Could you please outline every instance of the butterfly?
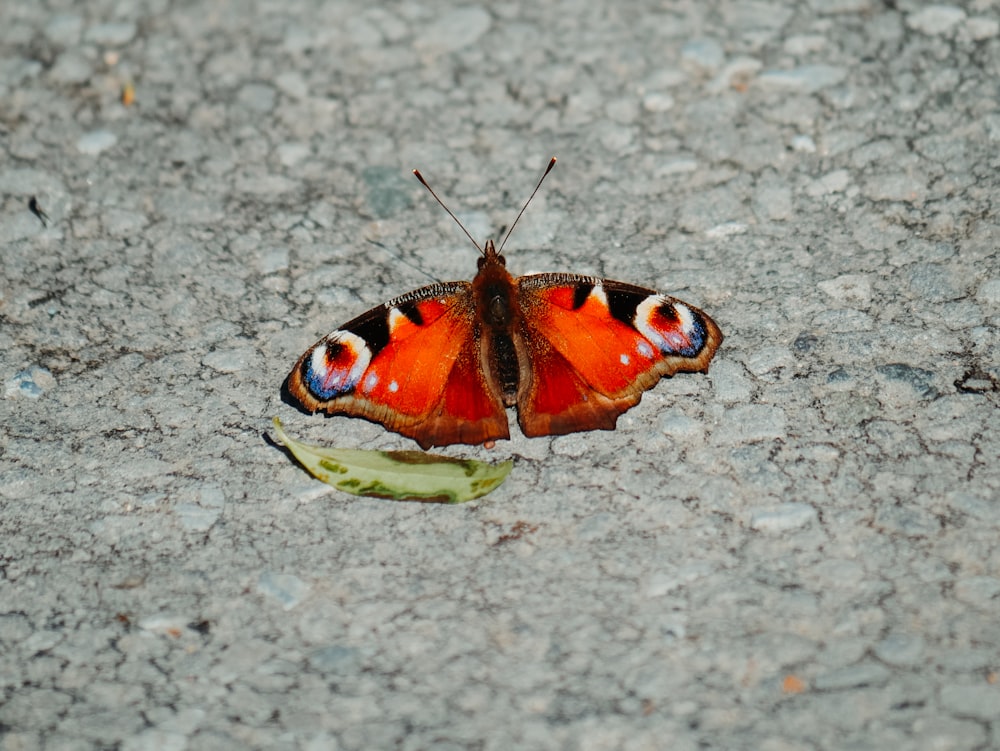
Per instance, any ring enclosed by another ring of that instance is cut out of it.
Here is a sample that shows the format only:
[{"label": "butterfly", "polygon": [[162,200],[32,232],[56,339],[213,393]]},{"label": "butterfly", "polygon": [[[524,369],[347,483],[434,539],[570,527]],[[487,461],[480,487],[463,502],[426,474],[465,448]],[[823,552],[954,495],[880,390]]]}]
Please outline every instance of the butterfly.
[{"label": "butterfly", "polygon": [[[705,372],[724,336],[708,314],[680,300],[640,286],[583,275],[547,273],[514,277],[508,271],[501,249],[535,193],[533,192],[497,250],[491,239],[484,245],[474,280],[435,283],[396,297],[342,325],[312,346],[298,359],[284,385],[306,411],[364,417],[414,440],[423,448],[459,443],[476,444],[510,437],[506,408],[516,405],[520,429],[528,437],[615,428],[618,416],[639,403],[643,392],[665,377],[680,372]],[[452,217],[456,218],[415,169],[414,173]],[[552,158],[535,191],[557,161]]]}]

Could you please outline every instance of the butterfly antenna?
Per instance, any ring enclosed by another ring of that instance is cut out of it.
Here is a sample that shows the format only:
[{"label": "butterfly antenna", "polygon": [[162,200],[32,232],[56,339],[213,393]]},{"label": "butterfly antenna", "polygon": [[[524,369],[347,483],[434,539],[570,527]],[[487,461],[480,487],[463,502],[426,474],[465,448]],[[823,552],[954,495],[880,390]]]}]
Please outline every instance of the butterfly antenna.
[{"label": "butterfly antenna", "polygon": [[538,191],[543,181],[555,166],[557,159],[552,156],[543,174],[539,180],[535,188],[530,195],[512,224],[509,228],[502,241],[499,248],[498,253],[502,252],[504,246],[507,240],[510,236],[514,228],[524,213],[526,209]]},{"label": "butterfly antenna", "polygon": [[454,213],[449,209],[438,195],[434,191],[423,177],[418,169],[413,169],[413,174],[431,194],[439,204],[458,225],[474,245],[481,254],[485,255],[484,251],[475,239]]},{"label": "butterfly antenna", "polygon": [[367,242],[381,249],[395,260],[429,279],[433,282],[440,283],[441,279],[432,275],[424,269],[408,260],[384,244],[376,240],[368,238]]}]

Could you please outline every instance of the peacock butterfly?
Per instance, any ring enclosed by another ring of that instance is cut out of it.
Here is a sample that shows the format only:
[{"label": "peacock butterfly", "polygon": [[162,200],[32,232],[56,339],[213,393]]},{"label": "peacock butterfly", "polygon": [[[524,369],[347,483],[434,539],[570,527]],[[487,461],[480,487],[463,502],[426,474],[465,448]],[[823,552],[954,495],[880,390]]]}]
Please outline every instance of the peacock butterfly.
[{"label": "peacock butterfly", "polygon": [[[516,405],[521,432],[530,437],[597,429],[614,430],[618,416],[639,402],[644,391],[676,372],[705,372],[724,336],[714,321],[702,311],[679,300],[639,286],[582,275],[551,273],[514,277],[507,271],[502,247],[530,201],[530,196],[498,249],[488,239],[473,280],[436,283],[399,296],[355,318],[321,339],[300,357],[285,382],[289,393],[307,410],[364,417],[417,441],[424,448],[459,443],[474,444],[510,437],[505,407]],[[414,173],[451,216],[455,217],[415,169]],[[531,197],[556,163],[553,157]]]}]

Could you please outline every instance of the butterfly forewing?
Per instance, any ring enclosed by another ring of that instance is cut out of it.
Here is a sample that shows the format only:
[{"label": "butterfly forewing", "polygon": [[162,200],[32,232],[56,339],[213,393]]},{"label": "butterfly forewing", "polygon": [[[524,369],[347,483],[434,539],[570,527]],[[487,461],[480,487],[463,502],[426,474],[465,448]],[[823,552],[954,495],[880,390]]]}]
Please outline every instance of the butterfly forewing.
[{"label": "butterfly forewing", "polygon": [[288,377],[288,391],[308,410],[365,417],[415,439],[425,446],[462,442],[475,442],[509,436],[504,408],[481,375],[477,351],[467,351],[469,344],[478,340],[475,314],[467,281],[427,286],[395,299],[356,318],[319,341],[302,356]]}]

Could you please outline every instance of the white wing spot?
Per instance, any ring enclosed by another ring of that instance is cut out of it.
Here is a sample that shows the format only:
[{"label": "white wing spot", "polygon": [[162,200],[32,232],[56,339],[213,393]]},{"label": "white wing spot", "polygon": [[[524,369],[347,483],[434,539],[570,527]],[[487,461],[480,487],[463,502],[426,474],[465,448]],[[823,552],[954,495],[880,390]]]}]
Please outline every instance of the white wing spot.
[{"label": "white wing spot", "polygon": [[679,302],[675,302],[674,307],[677,312],[682,325],[682,331],[686,334],[690,333],[694,328],[694,320],[693,315],[689,307]]},{"label": "white wing spot", "polygon": [[390,333],[396,330],[397,326],[408,319],[406,317],[398,308],[394,307],[389,310],[387,318],[388,326]]},{"label": "white wing spot", "polygon": [[619,358],[622,365],[628,365],[630,364],[630,360],[629,356],[625,353],[622,353]]},{"label": "white wing spot", "polygon": [[365,379],[363,390],[367,392],[371,391],[378,384],[379,380],[378,374],[373,372],[368,375]]},{"label": "white wing spot", "polygon": [[399,386],[397,382],[398,381],[392,380],[394,381],[391,381],[388,388],[390,392],[395,393],[399,390]]},{"label": "white wing spot", "polygon": [[636,348],[639,354],[643,357],[647,359],[652,358],[654,353],[652,349],[646,341],[642,341],[640,340],[637,344]]},{"label": "white wing spot", "polygon": [[608,303],[607,296],[601,284],[595,284],[589,296],[600,303],[603,307],[608,308]]}]

